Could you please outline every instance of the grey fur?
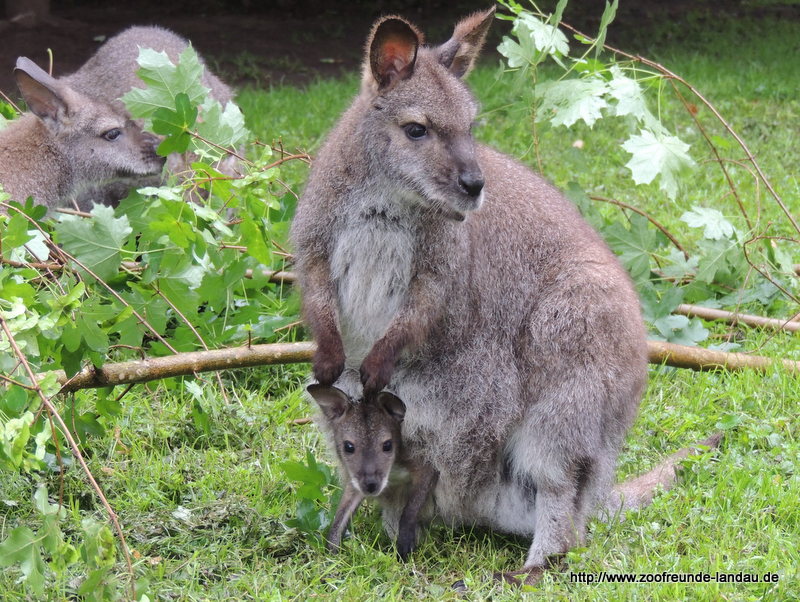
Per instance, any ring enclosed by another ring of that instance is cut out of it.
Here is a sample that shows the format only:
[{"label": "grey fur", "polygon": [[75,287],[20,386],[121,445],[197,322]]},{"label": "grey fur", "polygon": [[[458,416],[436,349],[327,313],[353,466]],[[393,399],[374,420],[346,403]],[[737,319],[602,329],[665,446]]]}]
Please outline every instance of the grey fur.
[{"label": "grey fur", "polygon": [[410,450],[402,444],[401,426],[405,413],[405,406],[401,400],[389,392],[382,392],[367,402],[361,395],[357,372],[347,370],[337,383],[338,387],[313,384],[307,388],[320,410],[315,420],[327,437],[329,445],[337,457],[344,490],[327,537],[329,550],[337,550],[352,515],[366,496],[380,499],[384,493],[391,492],[384,501],[390,503],[401,499],[404,506],[400,515],[397,539],[397,552],[404,560],[416,545],[419,517],[429,499],[429,495],[436,483],[438,475],[428,464],[412,458]]},{"label": "grey fur", "polygon": [[82,94],[63,82],[57,81],[25,57],[20,57],[16,63],[15,75],[19,88],[31,111],[0,132],[0,182],[14,200],[23,201],[29,196],[52,209],[69,205],[71,198],[89,187],[115,181],[135,179],[160,173],[165,160],[155,154],[156,139],[109,104]]},{"label": "grey fur", "polygon": [[[318,344],[313,370],[320,383],[331,384],[346,365],[360,370],[367,398],[388,384],[408,407],[403,427],[404,443],[440,473],[434,496],[439,516],[448,523],[481,525],[533,538],[523,570],[532,572],[583,539],[587,519],[610,495],[618,451],[637,411],[646,380],[647,351],[638,300],[629,277],[608,247],[557,189],[513,159],[475,142],[470,131],[478,106],[460,77],[472,67],[494,13],[492,9],[469,17],[457,25],[452,39],[439,48],[424,47],[419,32],[407,23],[405,32],[393,16],[377,23],[368,42],[361,91],[319,150],[291,230],[307,322]],[[384,525],[394,533],[405,502],[384,505]],[[413,141],[403,127],[413,121],[428,126],[426,137]],[[483,190],[477,195],[459,182],[466,176],[483,179]]]},{"label": "grey fur", "polygon": [[[124,114],[129,116],[121,97],[134,88],[145,88],[146,84],[137,76],[139,50],[145,48],[165,53],[173,63],[177,63],[180,55],[189,45],[189,41],[169,30],[156,26],[132,26],[107,40],[83,66],[75,72],[59,79],[88,96],[111,104]],[[199,61],[204,68],[201,83],[210,90],[210,96],[224,106],[233,100],[233,91],[209,69],[202,57],[198,55]],[[129,187],[116,186],[96,191],[81,200],[82,205],[88,204],[90,200],[113,204],[126,195]],[[185,174],[196,157],[190,153],[174,154],[167,158],[167,174]],[[228,175],[235,175],[238,165],[235,157],[227,157],[217,167]],[[158,185],[161,178],[148,178],[135,182],[135,186]]]},{"label": "grey fur", "polygon": [[[428,520],[442,514],[437,505],[450,494],[436,487],[439,475],[425,459],[415,455],[415,449],[403,441],[400,427],[404,414],[404,403],[388,392],[380,392],[377,402],[364,402],[357,373],[347,369],[334,386],[310,385],[307,389],[322,411],[314,418],[337,457],[345,489],[328,536],[329,549],[337,550],[348,521],[366,495],[376,497],[386,512],[395,513],[400,512],[397,530],[397,549],[403,560],[415,548],[419,517]],[[651,503],[656,492],[670,490],[677,478],[676,470],[682,460],[707,448],[717,448],[721,439],[721,432],[710,437],[670,455],[649,471],[617,485],[601,499],[595,510],[602,518],[610,519],[627,510],[640,509]],[[512,476],[511,466],[504,464],[497,474],[494,486],[485,489],[494,493],[494,498],[485,502],[486,512],[498,514],[496,518],[486,518],[479,523],[497,527],[501,521],[509,519],[510,527],[499,526],[502,530],[520,533],[519,525],[533,525],[536,521],[536,483],[529,479],[521,480]],[[367,475],[383,485],[369,493],[364,492],[363,483]],[[393,444],[392,453],[381,453],[381,445],[388,440]],[[353,447],[349,454],[343,451],[343,441],[349,441]],[[450,522],[473,524],[475,519],[453,521],[451,516]],[[402,409],[387,411],[387,404]]]}]

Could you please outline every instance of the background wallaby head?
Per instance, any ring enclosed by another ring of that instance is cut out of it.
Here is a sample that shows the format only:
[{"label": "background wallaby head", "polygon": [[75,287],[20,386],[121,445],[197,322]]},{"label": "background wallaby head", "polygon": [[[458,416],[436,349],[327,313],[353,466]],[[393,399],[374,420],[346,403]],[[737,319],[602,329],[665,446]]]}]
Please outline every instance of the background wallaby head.
[{"label": "background wallaby head", "polygon": [[[180,54],[188,47],[189,41],[169,30],[155,26],[133,26],[108,39],[83,66],[75,72],[59,79],[88,96],[113,105],[121,114],[129,115],[120,97],[134,88],[143,88],[147,85],[136,75],[139,68],[138,59],[140,50],[146,48],[165,53],[173,63],[178,63]],[[209,70],[202,57],[198,56],[200,64],[204,67],[201,79],[202,84],[210,90],[209,95],[224,107],[233,100],[233,91]],[[114,186],[92,192],[80,201],[83,206],[92,201],[113,205],[126,195],[128,187]],[[190,165],[197,157],[191,153],[173,154],[167,158],[166,172],[185,176],[190,170]],[[228,175],[235,176],[240,169],[238,159],[227,155],[216,167]],[[135,182],[137,186],[158,185],[158,180],[145,179]]]},{"label": "background wallaby head", "polygon": [[160,173],[165,160],[154,152],[157,139],[107,103],[90,98],[64,83],[53,78],[26,57],[19,57],[14,73],[18,87],[32,114],[13,123],[0,134],[0,181],[16,201],[30,196],[52,208],[67,205],[70,196],[91,185],[117,180]]},{"label": "background wallaby head", "polygon": [[434,49],[423,46],[423,36],[415,27],[400,17],[388,17],[376,22],[367,44],[368,49],[363,70],[361,98],[375,109],[366,112],[362,127],[364,136],[382,142],[367,147],[371,168],[383,172],[386,178],[405,189],[409,201],[416,202],[456,219],[463,219],[464,212],[479,208],[483,199],[484,177],[476,159],[475,143],[470,132],[479,106],[460,79],[470,70],[483,42],[494,15],[493,9],[469,17],[460,23],[447,43]]},{"label": "background wallaby head", "polygon": [[388,482],[389,475],[397,454],[401,448],[401,426],[405,413],[405,404],[392,393],[382,392],[368,401],[362,400],[354,402],[346,393],[336,387],[312,384],[307,389],[320,408],[332,431],[336,454],[350,482],[362,495],[376,496],[382,493]]}]

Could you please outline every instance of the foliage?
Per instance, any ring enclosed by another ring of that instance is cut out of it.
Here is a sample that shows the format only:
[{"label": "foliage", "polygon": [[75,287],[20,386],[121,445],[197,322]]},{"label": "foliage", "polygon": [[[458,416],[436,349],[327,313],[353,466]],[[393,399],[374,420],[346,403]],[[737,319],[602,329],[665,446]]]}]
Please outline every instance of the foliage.
[{"label": "foliage", "polygon": [[[279,164],[268,145],[251,146],[252,160],[239,160],[235,177],[221,173],[218,164],[250,139],[241,111],[232,103],[222,108],[198,82],[202,68],[194,51],[188,47],[175,67],[164,54],[142,49],[140,75],[150,85],[125,95],[132,117],[147,119],[164,138],[158,153],[190,152],[193,174],[182,174],[166,185],[133,191],[115,208],[96,204],[88,216],[62,215],[55,222],[40,205],[5,202],[9,215],[1,217],[0,247],[5,264],[0,275],[0,316],[29,368],[40,375],[34,383],[8,337],[0,332],[0,372],[12,380],[0,385],[0,468],[28,473],[58,469],[57,457],[69,459],[71,452],[62,437],[55,437],[46,413],[35,412],[40,403],[36,387],[49,399],[60,391],[54,371],[62,368],[70,377],[87,364],[102,366],[104,362],[277,339],[281,329],[296,321],[297,301],[287,302],[280,287],[269,283],[269,274],[284,264],[279,254],[295,200],[278,188]],[[79,443],[103,435],[116,424],[122,407],[109,388],[100,392],[91,404],[81,395],[59,403],[60,412]],[[117,586],[108,578],[114,563],[113,544],[107,527],[86,526],[80,556],[88,572],[78,593],[101,599]],[[55,544],[20,526],[4,542],[0,562],[21,564],[26,581],[34,591],[40,591],[43,574],[42,553],[56,554]],[[195,423],[207,426],[200,401],[195,401]],[[60,570],[65,564],[50,563],[50,570]]]},{"label": "foliage", "polygon": [[288,481],[299,483],[295,495],[298,499],[295,517],[285,522],[287,526],[295,528],[308,536],[314,541],[320,542],[320,535],[330,524],[341,494],[341,490],[335,487],[336,481],[328,465],[317,461],[313,453],[307,449],[305,463],[296,460],[283,462],[280,467]]},{"label": "foliage", "polygon": [[[512,20],[512,37],[505,37],[497,50],[505,57],[508,69],[530,84],[522,102],[528,102],[535,124],[573,128],[580,120],[591,129],[600,121],[622,119],[629,136],[619,147],[631,156],[625,165],[637,186],[657,182],[670,201],[675,200],[681,190],[682,175],[697,164],[689,155],[690,145],[668,131],[660,115],[665,90],[671,83],[677,96],[684,100],[674,83],[679,78],[656,63],[618,51],[604,52],[604,41],[619,1],[607,2],[596,38],[575,32],[574,38],[583,47],[573,56],[566,36],[559,28],[567,0],[561,0],[552,15],[546,15],[534,3],[529,11],[512,0],[500,3],[513,14],[499,17]],[[570,181],[568,193],[588,220],[600,231],[630,273],[641,294],[643,310],[653,338],[691,345],[705,340],[709,333],[697,318],[671,315],[676,306],[684,302],[716,306],[756,302],[768,308],[783,294],[796,301],[790,290],[796,290],[793,267],[788,258],[788,242],[770,239],[768,245],[754,245],[760,260],[750,259],[746,245],[759,242],[767,228],[751,222],[743,208],[741,216],[727,216],[716,209],[696,204],[680,218],[691,228],[703,234],[692,236],[694,244],[691,255],[656,228],[656,223],[644,213],[633,213],[627,220],[599,212],[577,183]],[[735,145],[718,136],[705,136],[714,155]],[[557,65],[560,76],[548,80],[541,67],[549,59]],[[695,125],[705,135],[704,127],[695,119]],[[655,113],[649,108],[653,103],[660,109]],[[738,199],[740,194],[734,186],[732,193]]]}]

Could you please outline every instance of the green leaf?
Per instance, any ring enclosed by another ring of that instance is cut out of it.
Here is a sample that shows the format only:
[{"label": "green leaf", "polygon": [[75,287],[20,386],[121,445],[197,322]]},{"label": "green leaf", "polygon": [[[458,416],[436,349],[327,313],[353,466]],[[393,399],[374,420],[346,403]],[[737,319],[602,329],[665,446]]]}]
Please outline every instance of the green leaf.
[{"label": "green leaf", "polygon": [[598,34],[596,37],[596,43],[595,52],[598,53],[602,51],[606,37],[608,25],[614,20],[618,6],[619,0],[612,0],[614,1],[610,4],[606,2],[604,11],[601,17],[601,21],[599,27]]},{"label": "green leaf", "polygon": [[617,222],[603,230],[603,234],[611,248],[620,256],[620,260],[630,273],[635,282],[643,282],[649,280],[650,266],[650,253],[656,247],[657,234],[649,225],[647,219],[635,213],[631,218],[631,224],[630,229],[626,229],[621,223]]},{"label": "green leaf", "polygon": [[44,590],[44,574],[45,565],[41,555],[38,538],[31,529],[25,526],[21,526],[13,529],[7,539],[0,544],[0,568],[9,566],[18,562],[27,582],[36,593],[42,594]]},{"label": "green leaf", "polygon": [[175,110],[164,108],[157,109],[153,115],[152,129],[156,133],[167,136],[159,146],[157,151],[160,155],[165,156],[173,152],[182,153],[187,150],[191,141],[190,131],[195,124],[198,112],[196,106],[191,103],[187,94],[181,92],[175,96]]},{"label": "green leaf", "polygon": [[653,118],[646,106],[646,101],[644,97],[644,92],[639,83],[635,80],[626,76],[617,65],[613,65],[610,70],[612,78],[608,83],[608,94],[618,102],[613,106],[614,114],[617,116],[631,115],[641,121]]},{"label": "green leaf", "polygon": [[159,108],[174,109],[176,96],[181,93],[186,94],[192,105],[199,105],[210,91],[201,84],[203,69],[195,52],[190,45],[180,55],[178,65],[173,64],[165,52],[159,52],[146,48],[140,48],[138,60],[140,67],[137,74],[147,86],[146,88],[133,88],[121,98],[134,118],[150,118]]},{"label": "green leaf", "polygon": [[563,125],[569,128],[579,120],[583,120],[590,128],[602,115],[602,109],[607,107],[607,102],[603,97],[608,90],[606,82],[599,76],[593,75],[586,78],[561,80],[542,84],[538,89],[542,96],[541,116],[550,115],[549,120],[553,126]]},{"label": "green leaf", "polygon": [[687,153],[689,146],[676,137],[663,134],[658,134],[643,128],[638,135],[634,134],[622,145],[623,149],[632,155],[626,166],[630,169],[634,180],[638,184],[647,184],[653,181],[656,177],[660,175],[660,187],[672,200],[677,196],[678,188],[677,174],[682,168],[693,166],[694,162]]},{"label": "green leaf", "polygon": [[240,225],[240,229],[242,236],[242,242],[247,248],[250,255],[266,266],[272,265],[272,253],[270,249],[267,245],[264,233],[252,219],[246,218]]},{"label": "green leaf", "polygon": [[715,209],[693,206],[691,211],[686,212],[679,218],[693,228],[704,228],[703,234],[704,238],[714,240],[729,239],[733,238],[736,231],[735,227],[724,216],[721,212]]},{"label": "green leaf", "polygon": [[23,214],[12,211],[13,215],[9,218],[8,222],[0,235],[1,247],[6,254],[16,248],[22,246],[34,237],[28,231],[29,223]]},{"label": "green leaf", "polygon": [[[102,205],[95,205],[91,212],[92,220],[69,215],[63,216],[55,228],[59,242],[67,252],[73,255],[88,269],[92,271],[100,278],[106,281],[117,275],[122,259],[121,252],[132,232],[127,216],[115,218],[113,208]],[[83,272],[82,267],[77,270]]]}]

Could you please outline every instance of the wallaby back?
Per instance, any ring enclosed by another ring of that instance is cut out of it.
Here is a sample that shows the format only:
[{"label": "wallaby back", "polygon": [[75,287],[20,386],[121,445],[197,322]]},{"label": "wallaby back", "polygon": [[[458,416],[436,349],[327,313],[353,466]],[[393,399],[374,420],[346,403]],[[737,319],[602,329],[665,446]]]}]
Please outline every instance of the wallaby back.
[{"label": "wallaby back", "polygon": [[[189,44],[187,40],[171,31],[157,26],[134,26],[124,30],[106,41],[84,65],[72,74],[59,78],[64,82],[87,95],[110,103],[124,111],[124,103],[118,99],[134,87],[144,88],[145,84],[136,74],[139,68],[137,60],[140,48],[149,48],[156,51],[165,52],[172,62],[178,63],[179,56]],[[210,88],[210,95],[224,106],[234,98],[229,87],[209,70],[203,59],[199,57],[201,64],[205,67],[201,80],[204,86]]]},{"label": "wallaby back", "polygon": [[16,81],[30,112],[0,131],[0,182],[14,200],[23,201],[29,196],[52,209],[68,205],[71,198],[90,186],[161,173],[164,160],[155,153],[156,139],[109,104],[82,94],[68,85],[53,78],[25,57],[19,57],[15,70]]}]

